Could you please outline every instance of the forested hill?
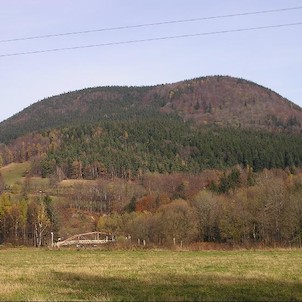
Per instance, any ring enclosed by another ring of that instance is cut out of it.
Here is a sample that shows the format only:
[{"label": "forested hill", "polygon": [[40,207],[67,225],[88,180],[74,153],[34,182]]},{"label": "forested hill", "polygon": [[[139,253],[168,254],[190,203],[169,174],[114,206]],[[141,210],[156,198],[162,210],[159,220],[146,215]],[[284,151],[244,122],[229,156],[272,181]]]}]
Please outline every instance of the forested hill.
[{"label": "forested hill", "polygon": [[214,76],[171,84],[143,87],[108,87],[90,88],[49,98],[36,103],[0,124],[0,243],[43,245],[53,231],[56,238],[92,231],[97,228],[117,234],[129,234],[135,243],[140,238],[151,244],[172,245],[173,239],[190,243],[202,241],[242,244],[252,247],[284,244],[301,247],[302,138],[302,109],[270,90],[245,80],[228,77]]},{"label": "forested hill", "polygon": [[136,117],[150,116],[160,113],[175,113],[185,120],[192,120],[198,124],[205,125],[230,126],[234,127],[260,129],[301,133],[302,126],[302,112],[301,108],[274,92],[257,84],[241,79],[224,76],[210,76],[176,83],[146,87],[96,87],[67,93],[45,99],[32,105],[15,115],[0,124],[0,142],[6,143],[25,134],[36,131],[47,130],[60,127],[73,126],[84,124],[93,124],[99,122],[119,120],[130,120]]}]

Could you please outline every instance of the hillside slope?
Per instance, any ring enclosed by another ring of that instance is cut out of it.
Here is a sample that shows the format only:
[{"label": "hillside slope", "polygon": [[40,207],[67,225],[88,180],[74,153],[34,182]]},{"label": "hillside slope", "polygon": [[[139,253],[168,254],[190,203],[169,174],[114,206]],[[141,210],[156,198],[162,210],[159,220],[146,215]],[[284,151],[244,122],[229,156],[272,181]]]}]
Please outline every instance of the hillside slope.
[{"label": "hillside slope", "polygon": [[302,128],[302,111],[300,107],[268,89],[251,82],[241,79],[224,76],[211,76],[169,84],[146,87],[104,87],[90,88],[63,94],[45,99],[30,106],[0,124],[0,142],[6,143],[18,137],[27,133],[64,126],[77,125],[83,123],[93,123],[106,120],[118,120],[153,114],[175,112],[186,120],[192,120],[201,125],[205,124],[209,125],[230,126],[278,131],[283,130],[291,132],[300,132]]},{"label": "hillside slope", "polygon": [[246,80],[227,77],[215,76],[217,77],[208,77],[180,83],[170,92],[169,101],[161,110],[166,112],[177,111],[186,119],[192,119],[200,124],[213,124],[225,126],[235,126],[247,128],[257,128],[274,130],[286,129],[291,131],[301,129],[302,123],[302,111],[300,107],[289,101],[271,90]]}]

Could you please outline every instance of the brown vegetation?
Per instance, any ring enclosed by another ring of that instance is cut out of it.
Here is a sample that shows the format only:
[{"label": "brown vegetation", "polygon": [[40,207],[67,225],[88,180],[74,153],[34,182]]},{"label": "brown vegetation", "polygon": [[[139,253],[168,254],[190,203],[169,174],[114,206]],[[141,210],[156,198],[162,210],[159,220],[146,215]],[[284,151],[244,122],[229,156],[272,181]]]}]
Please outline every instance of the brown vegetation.
[{"label": "brown vegetation", "polygon": [[212,244],[222,243],[228,246],[302,246],[302,202],[301,198],[302,188],[302,173],[298,169],[295,175],[283,170],[267,170],[253,175],[254,182],[250,185],[248,178],[250,172],[244,169],[238,170],[240,179],[236,180],[236,187],[229,186],[228,192],[213,191],[213,183],[220,184],[224,179],[232,180],[229,176],[234,175],[234,169],[224,172],[206,171],[198,175],[180,174],[163,175],[159,174],[149,174],[136,181],[126,181],[121,179],[92,181],[74,180],[56,184],[46,192],[35,193],[38,187],[32,185],[31,180],[25,181],[19,195],[15,193],[2,193],[0,200],[0,227],[1,241],[16,244],[33,244],[37,246],[50,243],[50,232],[55,230],[55,239],[97,229],[109,231],[119,236],[131,238],[131,244],[144,241],[147,245],[170,246],[183,244],[188,246],[194,243],[202,242]]}]

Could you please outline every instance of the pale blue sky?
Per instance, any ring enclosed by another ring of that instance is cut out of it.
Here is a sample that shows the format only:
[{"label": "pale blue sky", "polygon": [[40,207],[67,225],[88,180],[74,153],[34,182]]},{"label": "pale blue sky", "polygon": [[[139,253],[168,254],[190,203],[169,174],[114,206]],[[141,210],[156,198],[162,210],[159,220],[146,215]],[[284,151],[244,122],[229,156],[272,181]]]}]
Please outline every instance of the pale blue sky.
[{"label": "pale blue sky", "polygon": [[[302,85],[301,80],[302,54],[302,25],[297,26],[194,37],[190,38],[110,46],[40,54],[8,57],[1,57],[3,54],[124,41],[217,31],[302,22],[302,9],[275,13],[217,19],[113,31],[99,32],[82,35],[73,35],[53,38],[0,43],[0,98],[1,102],[0,121],[5,119],[43,98],[65,92],[88,87],[112,85],[150,85],[168,83],[209,75],[228,75],[248,79],[273,90],[302,107]],[[302,6],[302,0],[252,0],[134,0],[0,0],[0,41],[10,39],[113,27],[233,14]]]}]

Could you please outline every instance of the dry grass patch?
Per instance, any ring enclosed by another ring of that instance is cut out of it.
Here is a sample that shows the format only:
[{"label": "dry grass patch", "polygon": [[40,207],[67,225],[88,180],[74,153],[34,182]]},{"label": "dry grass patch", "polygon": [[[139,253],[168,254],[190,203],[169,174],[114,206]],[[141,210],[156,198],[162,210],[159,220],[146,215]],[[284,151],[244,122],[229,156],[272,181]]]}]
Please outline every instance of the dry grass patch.
[{"label": "dry grass patch", "polygon": [[76,185],[93,185],[97,184],[97,181],[95,180],[88,180],[80,179],[82,180],[74,179],[66,179],[61,181],[60,184],[61,187],[72,187]]}]

